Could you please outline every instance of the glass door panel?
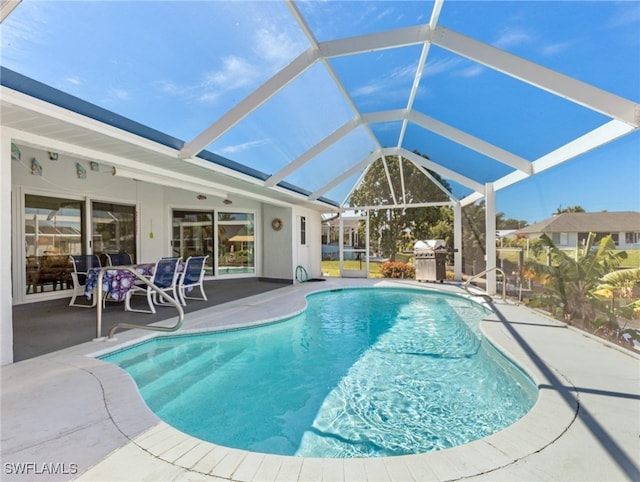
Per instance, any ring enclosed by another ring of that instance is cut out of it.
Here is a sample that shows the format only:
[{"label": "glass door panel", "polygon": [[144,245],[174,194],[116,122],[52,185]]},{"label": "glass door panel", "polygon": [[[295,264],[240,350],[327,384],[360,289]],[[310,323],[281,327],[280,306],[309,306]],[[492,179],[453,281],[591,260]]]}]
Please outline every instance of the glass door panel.
[{"label": "glass door panel", "polygon": [[213,274],[213,220],[214,213],[211,211],[194,211],[174,210],[172,217],[172,246],[173,256],[180,256],[185,260],[190,256],[195,256],[208,255],[205,274],[209,275]]},{"label": "glass door panel", "polygon": [[122,205],[110,203],[98,202],[92,202],[92,227],[93,253],[100,255],[103,266],[107,264],[105,254],[128,253],[131,257],[134,264],[137,258],[136,253],[136,208],[132,205]]},{"label": "glass door panel", "polygon": [[26,274],[25,293],[28,295],[71,288],[71,266],[69,260],[69,255],[76,254],[84,254],[85,236],[83,231],[84,221],[84,201],[26,194],[25,199],[24,223],[26,258],[25,262]]},{"label": "glass door panel", "polygon": [[255,273],[254,238],[254,214],[250,213],[218,213],[218,275],[226,275]]}]

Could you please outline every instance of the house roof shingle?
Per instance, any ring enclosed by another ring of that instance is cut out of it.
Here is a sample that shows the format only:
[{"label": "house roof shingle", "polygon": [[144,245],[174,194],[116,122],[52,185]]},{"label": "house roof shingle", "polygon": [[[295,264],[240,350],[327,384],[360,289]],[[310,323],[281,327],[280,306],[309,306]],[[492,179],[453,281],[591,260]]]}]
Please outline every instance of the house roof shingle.
[{"label": "house roof shingle", "polygon": [[640,231],[640,212],[629,211],[627,212],[607,212],[585,213],[563,213],[518,230],[513,234],[530,234],[564,232],[568,233],[573,232],[589,232],[604,233],[636,231]]}]

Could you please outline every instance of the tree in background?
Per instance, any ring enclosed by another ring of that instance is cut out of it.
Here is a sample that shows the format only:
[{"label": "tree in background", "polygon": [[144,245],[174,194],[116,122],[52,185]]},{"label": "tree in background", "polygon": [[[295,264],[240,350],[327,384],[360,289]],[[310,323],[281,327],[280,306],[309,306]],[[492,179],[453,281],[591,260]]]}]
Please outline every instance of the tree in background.
[{"label": "tree in background", "polygon": [[554,214],[555,215],[566,213],[582,213],[586,212],[584,208],[578,205],[573,205],[575,206],[567,206],[566,208],[562,208],[562,206],[559,206]]},{"label": "tree in background", "polygon": [[615,324],[615,317],[609,306],[595,295],[601,284],[601,279],[620,265],[621,260],[626,258],[626,252],[617,251],[610,235],[601,240],[596,250],[592,249],[595,245],[596,233],[590,233],[585,244],[574,257],[557,248],[545,233],[539,238],[550,251],[552,263],[548,265],[532,261],[528,262],[526,266],[530,276],[544,285],[546,289],[544,293],[531,298],[532,306],[544,307],[556,316],[569,322],[581,324],[585,328],[600,326],[607,321]]},{"label": "tree in background", "polygon": [[[486,267],[486,262],[485,258],[486,250],[486,237],[485,220],[486,212],[484,200],[480,202],[464,207],[462,211],[462,241],[463,263],[465,273],[470,274],[475,274],[483,271]],[[524,220],[519,220],[511,218],[505,218],[505,213],[499,212],[496,215],[496,230],[521,229],[529,224]]]},{"label": "tree in background", "polygon": [[[413,248],[414,240],[438,238],[447,240],[452,246],[452,213],[449,207],[422,207],[420,208],[401,208],[371,210],[369,215],[371,239],[375,249],[382,255],[395,260],[397,252]],[[410,161],[402,158],[402,168],[405,198],[401,198],[403,193],[400,172],[400,164],[398,156],[386,156],[386,162],[396,202],[405,204],[446,201],[450,198],[418,168]],[[371,165],[359,187],[350,196],[350,206],[394,205],[394,201],[382,157]],[[449,192],[451,187],[438,174],[428,171]]]}]

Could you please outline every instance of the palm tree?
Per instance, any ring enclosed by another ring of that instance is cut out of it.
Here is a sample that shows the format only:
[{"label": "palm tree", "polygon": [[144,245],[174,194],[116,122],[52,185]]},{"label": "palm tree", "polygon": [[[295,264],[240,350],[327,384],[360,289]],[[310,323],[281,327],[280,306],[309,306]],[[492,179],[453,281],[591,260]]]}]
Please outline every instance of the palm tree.
[{"label": "palm tree", "polygon": [[557,248],[547,235],[542,235],[540,239],[542,244],[549,250],[552,262],[550,266],[533,261],[526,264],[527,271],[544,284],[547,289],[545,294],[538,296],[537,301],[548,307],[555,307],[555,312],[570,323],[581,321],[585,327],[589,324],[599,322],[596,316],[600,313],[605,314],[610,323],[615,323],[615,317],[605,302],[595,296],[593,292],[599,285],[602,277],[619,266],[622,259],[626,258],[626,252],[614,252],[615,244],[610,236],[604,237],[594,250],[596,233],[590,233],[583,247],[578,249],[575,258]]},{"label": "palm tree", "polygon": [[586,212],[584,208],[582,206],[578,205],[573,205],[575,206],[568,206],[564,208],[560,205],[556,210],[555,215],[566,213],[582,213]]},{"label": "palm tree", "polygon": [[615,301],[616,297],[629,299],[633,297],[633,289],[636,284],[640,282],[640,268],[631,268],[612,272],[607,274],[601,278],[600,283],[596,288],[594,294],[611,300],[611,308],[617,314],[626,319],[640,318],[640,299],[635,300],[619,308],[615,308]]}]

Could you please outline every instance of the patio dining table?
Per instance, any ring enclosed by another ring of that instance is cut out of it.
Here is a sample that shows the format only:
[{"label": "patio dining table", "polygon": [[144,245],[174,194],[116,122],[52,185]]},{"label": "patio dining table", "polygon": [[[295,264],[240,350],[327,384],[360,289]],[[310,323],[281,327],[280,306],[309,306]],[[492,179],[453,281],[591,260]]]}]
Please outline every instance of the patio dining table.
[{"label": "patio dining table", "polygon": [[[131,271],[115,269],[105,269],[104,271],[102,287],[104,295],[109,295],[113,301],[123,301],[128,291],[132,289],[136,283],[136,277]],[[97,286],[99,274],[105,268],[92,268],[88,270],[85,287],[85,296],[90,299],[95,293]],[[128,266],[141,275],[148,277],[152,276],[155,265],[154,263],[142,263]]]}]

